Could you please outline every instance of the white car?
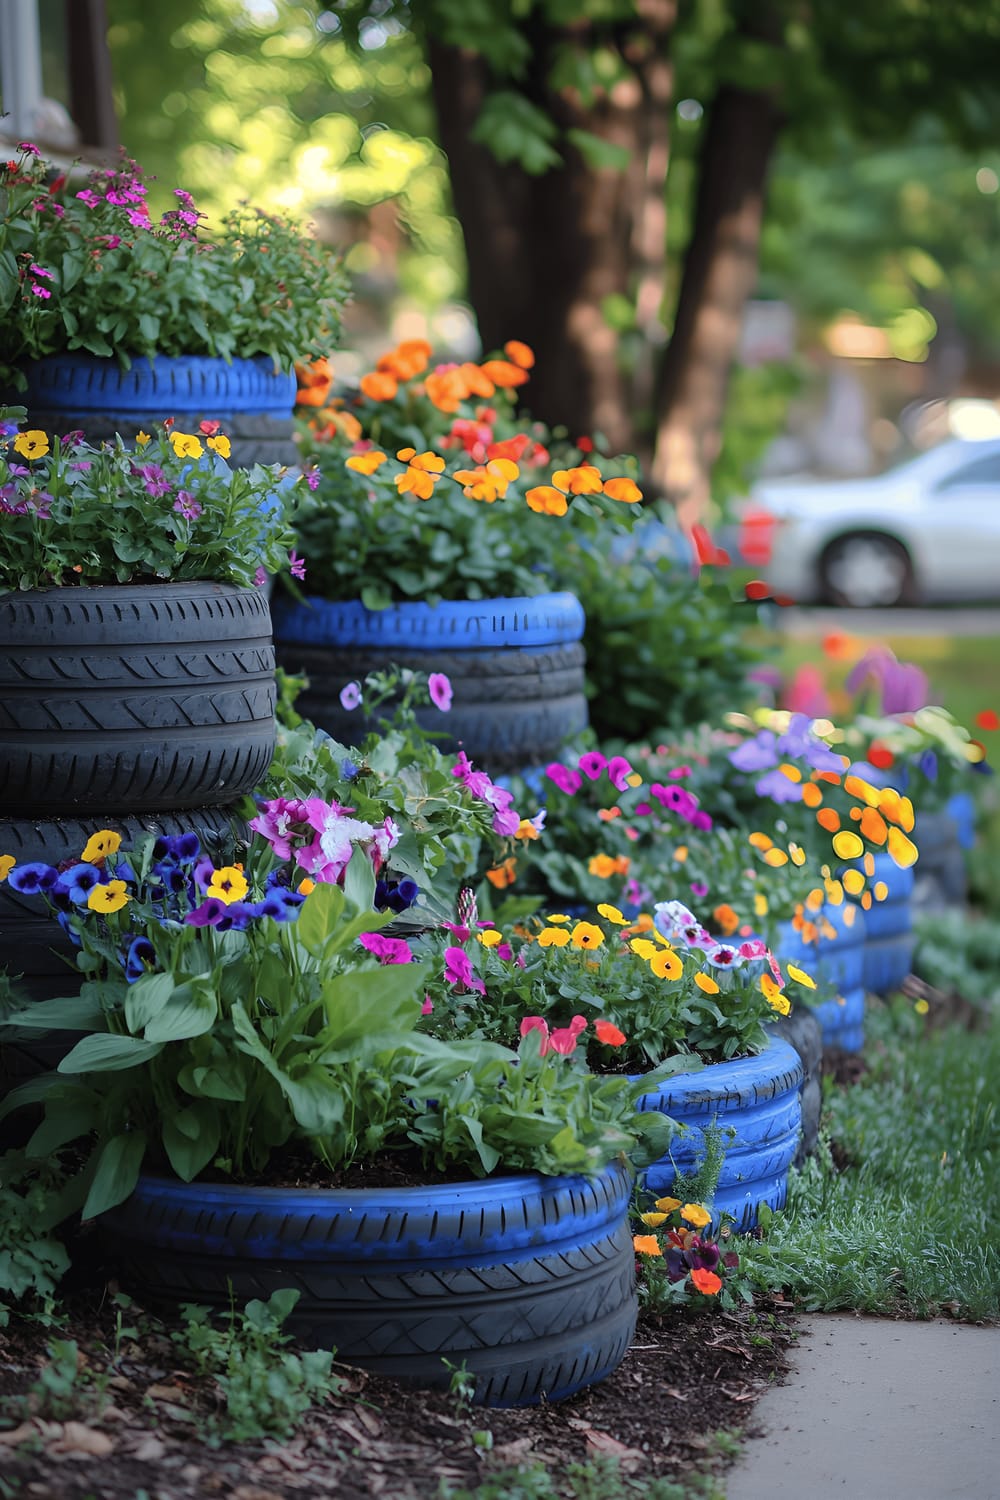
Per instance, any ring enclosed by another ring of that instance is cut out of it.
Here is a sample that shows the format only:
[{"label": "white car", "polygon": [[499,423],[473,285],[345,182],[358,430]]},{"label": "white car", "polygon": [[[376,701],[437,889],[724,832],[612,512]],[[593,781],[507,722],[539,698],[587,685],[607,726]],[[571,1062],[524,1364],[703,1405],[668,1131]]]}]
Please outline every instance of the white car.
[{"label": "white car", "polygon": [[838,481],[776,480],[758,485],[743,516],[742,535],[758,545],[754,562],[763,563],[762,573],[775,592],[801,602],[821,601],[860,608],[934,601],[1000,598],[1000,440],[969,441],[956,439],[948,441],[876,477]]}]

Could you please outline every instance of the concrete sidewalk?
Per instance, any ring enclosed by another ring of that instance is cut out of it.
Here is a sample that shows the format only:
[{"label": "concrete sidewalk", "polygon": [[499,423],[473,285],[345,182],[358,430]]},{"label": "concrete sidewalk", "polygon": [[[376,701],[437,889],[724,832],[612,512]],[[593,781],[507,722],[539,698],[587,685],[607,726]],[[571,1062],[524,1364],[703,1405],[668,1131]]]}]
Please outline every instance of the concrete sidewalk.
[{"label": "concrete sidewalk", "polygon": [[767,1392],[754,1410],[750,1430],[764,1435],[746,1440],[742,1457],[724,1479],[727,1500],[936,1500],[1000,1500],[1000,1330],[946,1322],[906,1323],[842,1314],[812,1315],[801,1320],[799,1346],[791,1352],[793,1367],[787,1384]]}]

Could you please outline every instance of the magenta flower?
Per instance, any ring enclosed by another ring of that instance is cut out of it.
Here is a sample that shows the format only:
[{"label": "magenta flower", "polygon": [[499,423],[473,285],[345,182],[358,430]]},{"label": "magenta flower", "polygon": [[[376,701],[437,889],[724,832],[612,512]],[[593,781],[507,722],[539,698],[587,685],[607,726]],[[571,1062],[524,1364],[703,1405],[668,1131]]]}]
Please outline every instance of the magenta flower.
[{"label": "magenta flower", "polygon": [[439,711],[445,712],[450,710],[453,698],[453,690],[448,676],[443,673],[430,673],[428,680],[428,689],[432,701]]},{"label": "magenta flower", "polygon": [[362,934],[359,939],[360,944],[369,952],[378,958],[382,965],[396,965],[410,963],[413,959],[413,954],[405,940],[385,936],[377,932]]},{"label": "magenta flower", "polygon": [[599,751],[590,751],[581,755],[578,763],[580,771],[591,780],[598,780],[608,764],[607,758]]},{"label": "magenta flower", "polygon": [[582,785],[582,778],[578,772],[558,762],[553,762],[546,766],[545,775],[562,791],[568,795],[575,795]]},{"label": "magenta flower", "polygon": [[202,514],[203,508],[199,501],[189,492],[180,490],[174,503],[172,509],[188,520],[195,520]]},{"label": "magenta flower", "polygon": [[362,703],[362,692],[360,684],[355,680],[345,685],[339,695],[341,706],[347,711],[352,711]]},{"label": "magenta flower", "polygon": [[608,778],[618,791],[623,791],[628,787],[627,777],[633,774],[632,766],[624,756],[613,756],[607,764],[607,770]]},{"label": "magenta flower", "polygon": [[460,947],[450,946],[445,951],[445,981],[465,989],[469,989],[485,995],[485,986],[472,969],[471,962],[467,953]]},{"label": "magenta flower", "polygon": [[276,854],[284,860],[291,859],[293,846],[291,839],[305,835],[305,826],[307,815],[306,804],[302,801],[279,797],[267,802],[255,818],[250,821],[248,826],[267,840]]}]

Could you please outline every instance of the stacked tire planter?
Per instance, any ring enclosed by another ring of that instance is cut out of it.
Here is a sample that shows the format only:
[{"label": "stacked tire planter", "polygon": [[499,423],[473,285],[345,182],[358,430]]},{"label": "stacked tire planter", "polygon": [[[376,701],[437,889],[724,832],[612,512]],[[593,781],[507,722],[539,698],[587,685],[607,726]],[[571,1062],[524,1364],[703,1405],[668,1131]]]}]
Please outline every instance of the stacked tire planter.
[{"label": "stacked tire planter", "polygon": [[[212,848],[233,829],[229,805],[259,782],[273,755],[275,683],[268,608],[257,590],[203,582],[14,591],[0,597],[0,853],[12,854],[19,864],[37,861],[56,864],[77,859],[91,833],[107,826],[121,833],[125,848],[141,833],[197,832]],[[7,882],[0,885],[0,951],[11,974],[23,974],[19,989],[30,999],[50,998],[78,987],[79,977],[66,963],[74,950],[39,902],[20,897]],[[3,1052],[9,1078],[36,1069],[28,1053],[8,1045]]]},{"label": "stacked tire planter", "polygon": [[782,928],[777,954],[782,963],[790,962],[801,966],[826,985],[836,987],[837,998],[821,1002],[812,1008],[821,1025],[824,1049],[838,1049],[848,1052],[860,1051],[863,1046],[865,995],[864,966],[866,913],[848,900],[839,905],[828,903],[822,907],[815,920],[828,922],[836,935],[832,938],[823,937],[817,943],[806,943],[789,923]]},{"label": "stacked tire planter", "polygon": [[390,1190],[286,1190],[142,1178],[132,1198],[100,1219],[101,1233],[128,1287],[171,1307],[192,1301],[224,1310],[232,1303],[293,1286],[301,1295],[289,1321],[289,1328],[313,1346],[336,1347],[338,1360],[417,1385],[446,1388],[451,1374],[443,1360],[464,1366],[475,1379],[475,1401],[486,1406],[520,1406],[566,1397],[612,1373],[629,1347],[635,1326],[634,1252],[627,1218],[633,1178],[623,1166],[614,1163],[593,1179],[531,1175]]},{"label": "stacked tire planter", "polygon": [[583,608],[572,593],[555,593],[522,598],[401,604],[373,612],[357,601],[334,603],[315,596],[300,604],[283,597],[273,602],[278,665],[293,673],[304,672],[310,683],[297,702],[301,712],[340,742],[354,745],[373,727],[362,713],[345,711],[339,693],[349,683],[394,665],[449,676],[455,697],[446,715],[431,707],[416,714],[423,728],[448,736],[437,741],[446,752],[461,747],[474,762],[495,773],[537,765],[557,754],[562,742],[587,727],[587,709],[584,689]]},{"label": "stacked tire planter", "polygon": [[138,356],[129,370],[122,370],[115,359],[78,353],[47,357],[23,366],[28,388],[16,398],[28,408],[30,425],[58,435],[81,428],[91,442],[113,437],[117,432],[130,441],[137,430],[174,418],[179,430],[195,427],[201,419],[218,420],[231,440],[233,466],[249,467],[256,463],[295,464],[298,455],[293,438],[293,414],[296,386],[294,374],[275,371],[268,356],[229,361],[205,356],[155,356],[152,361]]},{"label": "stacked tire planter", "polygon": [[705,1156],[705,1130],[715,1125],[722,1131],[725,1156],[713,1201],[714,1218],[728,1214],[741,1232],[754,1228],[762,1203],[775,1210],[786,1202],[788,1170],[799,1146],[802,1115],[800,1093],[805,1072],[796,1049],[786,1041],[774,1036],[761,1054],[710,1065],[699,1071],[675,1076],[639,1100],[639,1110],[659,1110],[687,1128],[675,1137],[668,1154],[645,1169],[641,1181],[646,1190],[656,1195],[671,1194],[676,1176],[693,1174]]},{"label": "stacked tire planter", "polygon": [[[914,869],[901,869],[886,852],[871,855],[872,865],[866,889],[874,897],[865,914],[865,934],[862,976],[865,991],[883,996],[898,988],[910,971],[914,941],[911,897],[914,889]],[[848,897],[857,904],[860,898]]]}]

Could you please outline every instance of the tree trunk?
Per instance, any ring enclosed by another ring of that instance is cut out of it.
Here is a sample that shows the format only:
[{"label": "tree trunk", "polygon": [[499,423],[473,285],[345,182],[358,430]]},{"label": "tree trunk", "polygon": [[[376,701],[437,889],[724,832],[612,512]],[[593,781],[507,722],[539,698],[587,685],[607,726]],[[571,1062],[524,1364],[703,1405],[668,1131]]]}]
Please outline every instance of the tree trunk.
[{"label": "tree trunk", "polygon": [[[529,175],[519,165],[499,163],[489,150],[470,139],[492,80],[484,58],[429,38],[428,49],[441,142],[449,160],[455,208],[463,229],[469,270],[469,293],[485,350],[497,349],[510,337],[530,342],[539,356],[525,400],[533,413],[551,425],[566,426],[570,436],[600,434],[613,452],[629,449],[634,443],[634,403],[627,373],[620,364],[617,334],[605,317],[605,300],[616,295],[631,300],[642,290],[644,317],[658,302],[649,285],[662,286],[665,245],[665,192],[671,83],[668,49],[677,0],[639,0],[640,26],[615,38],[633,73],[586,109],[570,90],[554,91],[548,82],[557,45],[589,41],[580,24],[560,32],[534,18],[528,22],[534,61],[519,90],[557,123],[562,164],[540,176]],[[629,153],[626,171],[593,166],[561,133],[580,128]]]},{"label": "tree trunk", "polygon": [[745,305],[757,282],[766,175],[784,118],[770,94],[723,86],[711,104],[701,158],[693,230],[685,259],[674,330],[662,364],[657,404],[656,444],[651,478],[676,505],[681,522],[688,527],[702,517],[710,496],[710,474],[721,444],[721,429],[730,372],[737,354]]}]

